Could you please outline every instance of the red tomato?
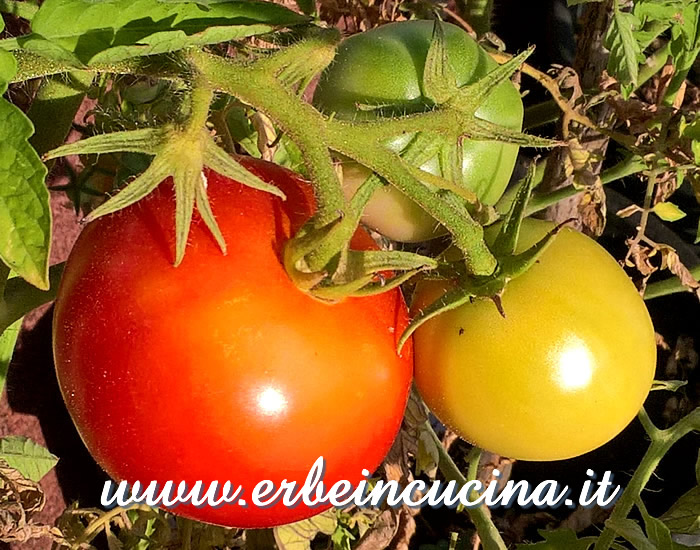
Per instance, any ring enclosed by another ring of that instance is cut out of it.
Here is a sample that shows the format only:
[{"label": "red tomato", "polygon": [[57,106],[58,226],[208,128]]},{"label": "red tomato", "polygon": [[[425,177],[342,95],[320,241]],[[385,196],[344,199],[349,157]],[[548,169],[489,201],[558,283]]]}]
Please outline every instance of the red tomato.
[{"label": "red tomato", "polygon": [[116,480],[210,482],[242,484],[247,507],[238,504],[216,507],[178,506],[173,512],[206,522],[248,528],[273,526],[307,518],[329,507],[254,507],[250,500],[252,488],[262,480],[303,482],[317,457],[326,458],[325,486],[342,479],[359,482],[363,468],[373,471],[385,457],[400,426],[412,378],[412,355],[410,347],[398,357],[395,343],[407,324],[407,312],[399,290],[331,305],[314,299],[296,289],[280,263],[281,247],[313,211],[313,199],[305,183],[290,172],[264,161],[245,161],[259,177],[280,187],[289,197],[286,202],[211,172],[207,173],[210,202],[229,248],[224,257],[204,224],[195,216],[184,261],[177,269],[172,264],[174,244],[174,192],[166,183],[137,204],[86,226],[70,256],[57,299],[54,322],[54,352],[59,383],[68,408],[85,443],[97,462]]}]

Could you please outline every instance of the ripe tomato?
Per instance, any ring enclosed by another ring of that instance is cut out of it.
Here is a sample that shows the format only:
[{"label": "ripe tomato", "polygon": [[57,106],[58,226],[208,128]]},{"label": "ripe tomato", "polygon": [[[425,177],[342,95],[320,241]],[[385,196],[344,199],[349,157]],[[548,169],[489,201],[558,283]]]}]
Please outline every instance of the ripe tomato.
[{"label": "ripe tomato", "polygon": [[[506,318],[501,317],[490,300],[478,300],[438,316],[419,327],[414,336],[416,386],[428,405],[445,424],[469,441],[492,452],[523,460],[559,460],[585,453],[611,440],[635,417],[649,391],[654,374],[656,352],[654,330],[645,306],[634,286],[616,262],[596,241],[565,227],[531,270],[507,284],[502,300]],[[553,227],[547,222],[525,220],[517,249],[524,250]],[[433,301],[445,289],[445,283],[421,283],[414,306],[418,309]]]},{"label": "ripe tomato", "polygon": [[290,172],[268,162],[248,160],[248,166],[261,178],[280,187],[287,195],[287,202],[211,172],[207,173],[210,202],[229,247],[224,257],[201,220],[194,219],[185,260],[177,269],[171,265],[174,242],[174,193],[166,183],[138,204],[86,226],[67,262],[56,305],[54,321],[54,352],[59,382],[66,404],[86,445],[99,464],[115,479],[167,482],[230,481],[243,486],[247,507],[238,504],[213,507],[178,506],[174,512],[206,522],[239,527],[266,527],[301,520],[328,508],[285,507],[280,503],[268,508],[253,507],[250,497],[253,487],[262,480],[303,482],[317,457],[324,456],[326,487],[342,478],[359,483],[363,467],[374,471],[388,451],[400,425],[412,377],[411,349],[398,356],[395,348],[408,316],[399,290],[369,298],[349,299],[337,305],[322,303],[297,290],[280,264],[281,246],[312,213],[313,200],[304,183]]},{"label": "ripe tomato", "polygon": [[[433,21],[417,20],[389,24],[349,37],[340,44],[334,61],[323,73],[314,94],[313,104],[323,112],[344,119],[359,120],[427,111],[434,107],[425,96],[423,88],[423,70],[433,31]],[[465,140],[463,144],[462,184],[475,192],[484,203],[492,205],[500,198],[512,174],[518,150],[516,145],[493,142]],[[379,191],[369,204],[363,222],[393,240],[412,242],[428,239],[443,233],[434,220],[392,186]],[[498,66],[462,28],[446,23],[444,27],[448,56],[460,86],[474,82]],[[523,107],[519,93],[509,81],[496,88],[476,113],[480,118],[518,130],[522,129]],[[343,161],[343,180],[346,193],[351,196],[369,174],[367,170],[350,161]],[[395,151],[401,151],[413,137],[409,135],[398,138],[388,145]],[[432,173],[441,174],[438,161],[435,157],[421,168]],[[367,110],[364,106],[387,106],[378,110]]]}]

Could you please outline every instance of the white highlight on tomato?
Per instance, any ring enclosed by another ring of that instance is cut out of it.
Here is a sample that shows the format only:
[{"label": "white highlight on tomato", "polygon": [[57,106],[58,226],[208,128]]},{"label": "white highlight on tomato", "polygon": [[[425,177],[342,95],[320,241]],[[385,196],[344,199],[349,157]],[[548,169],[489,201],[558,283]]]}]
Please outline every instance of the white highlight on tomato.
[{"label": "white highlight on tomato", "polygon": [[571,337],[564,346],[557,351],[556,367],[557,369],[556,376],[561,387],[567,390],[575,390],[583,388],[587,386],[591,380],[594,366],[593,357],[583,341],[576,337]]},{"label": "white highlight on tomato", "polygon": [[258,406],[262,413],[268,415],[276,415],[283,411],[287,405],[287,400],[284,394],[278,389],[271,387],[267,387],[258,394],[257,401]]}]

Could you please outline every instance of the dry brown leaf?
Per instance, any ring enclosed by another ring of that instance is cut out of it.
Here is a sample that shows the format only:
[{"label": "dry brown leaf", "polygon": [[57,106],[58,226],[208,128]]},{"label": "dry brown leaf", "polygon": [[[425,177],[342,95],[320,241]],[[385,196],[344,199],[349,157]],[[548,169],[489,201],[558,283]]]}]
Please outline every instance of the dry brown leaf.
[{"label": "dry brown leaf", "polygon": [[626,260],[626,264],[631,267],[636,267],[644,279],[643,284],[644,287],[650,275],[657,270],[650,259],[656,252],[653,248],[642,245],[629,238],[626,242],[630,248]]},{"label": "dry brown leaf", "polygon": [[398,510],[388,509],[381,513],[373,525],[372,529],[368,530],[358,543],[354,550],[373,550],[387,548],[396,534],[399,528]]},{"label": "dry brown leaf", "polygon": [[636,204],[633,204],[629,206],[619,210],[616,213],[617,216],[621,218],[626,218],[631,216],[638,212],[642,212],[644,210]]},{"label": "dry brown leaf", "polygon": [[605,195],[600,179],[597,177],[598,184],[595,186],[586,190],[583,195],[578,205],[579,219],[583,226],[584,231],[587,235],[596,237],[602,235],[605,228],[606,218],[607,213]]},{"label": "dry brown leaf", "polygon": [[49,537],[56,539],[61,539],[61,531],[51,526],[31,523],[31,516],[43,509],[46,497],[37,483],[26,478],[4,461],[0,460],[0,541],[8,543],[22,543],[34,538]]},{"label": "dry brown leaf", "polygon": [[696,280],[688,269],[681,261],[675,249],[667,245],[659,244],[657,248],[661,254],[662,260],[661,269],[667,269],[677,277],[683,286],[689,290],[694,291],[696,295],[700,298],[700,283]]}]

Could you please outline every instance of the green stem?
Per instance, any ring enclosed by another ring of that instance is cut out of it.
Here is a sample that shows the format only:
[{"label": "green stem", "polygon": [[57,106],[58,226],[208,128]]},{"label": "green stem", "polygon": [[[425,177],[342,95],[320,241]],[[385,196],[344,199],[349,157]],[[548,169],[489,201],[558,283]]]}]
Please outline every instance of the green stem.
[{"label": "green stem", "polygon": [[201,75],[197,75],[194,80],[187,104],[185,108],[186,112],[184,115],[186,121],[185,132],[189,135],[196,137],[200,134],[205,127],[208,119],[210,107],[214,97],[214,90],[210,83]]},{"label": "green stem", "polygon": [[[472,468],[472,464],[479,461],[480,449],[474,448],[470,454],[470,479],[465,478],[446,450],[430,425],[429,421],[425,423],[425,428],[435,443],[439,453],[439,469],[447,481],[454,481],[461,487],[471,480],[476,479],[476,473]],[[484,550],[506,550],[506,546],[498,530],[493,523],[485,504],[474,507],[468,507],[467,511],[478,532]]]},{"label": "green stem", "polygon": [[[690,432],[700,430],[700,408],[697,408],[673,426],[665,430],[660,430],[655,427],[648,432],[652,442],[616,505],[610,517],[610,521],[626,519],[662,458],[675,443]],[[595,544],[594,550],[608,550],[614,542],[615,533],[611,528],[606,526]],[[651,422],[646,418],[642,421],[645,428],[651,426]],[[645,415],[645,412],[640,412],[640,415]]]},{"label": "green stem", "polygon": [[10,325],[32,310],[55,299],[63,269],[65,264],[58,264],[51,267],[49,271],[50,288],[46,291],[40,290],[18,277],[8,280],[5,287],[4,299],[0,304],[0,333],[4,332]]},{"label": "green stem", "polygon": [[[573,185],[569,185],[546,194],[536,194],[531,198],[526,211],[526,216],[529,216],[563,200],[574,196],[584,191],[579,187]],[[646,164],[641,158],[633,156],[629,156],[614,166],[606,170],[601,173],[601,183],[604,185],[608,184],[633,174],[641,172],[647,168]]]},{"label": "green stem", "polygon": [[[677,277],[672,277],[664,280],[649,284],[646,288],[644,295],[644,299],[647,300],[676,293],[689,291],[688,287],[684,286]],[[691,274],[696,281],[700,281],[700,265],[699,265],[689,269]]]},{"label": "green stem", "polygon": [[216,89],[226,92],[251,105],[272,118],[291,139],[297,144],[305,158],[307,168],[315,185],[318,213],[318,224],[323,225],[337,219],[339,212],[345,212],[346,203],[327,147],[323,130],[325,126],[324,118],[309,104],[302,102],[279,83],[272,74],[256,69],[256,65],[243,65],[192,49],[189,53],[190,59],[200,72],[207,75],[211,83]]},{"label": "green stem", "polygon": [[38,10],[39,6],[32,2],[12,0],[0,0],[0,12],[10,14],[24,19],[31,20]]},{"label": "green stem", "polygon": [[464,0],[464,16],[480,37],[491,30],[491,22],[493,7],[493,0]]}]

